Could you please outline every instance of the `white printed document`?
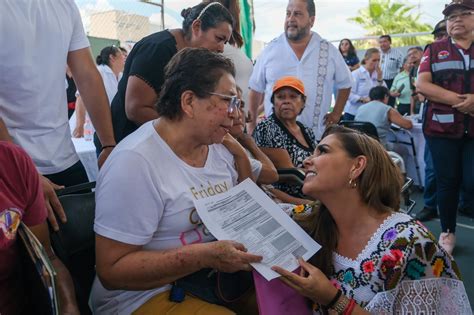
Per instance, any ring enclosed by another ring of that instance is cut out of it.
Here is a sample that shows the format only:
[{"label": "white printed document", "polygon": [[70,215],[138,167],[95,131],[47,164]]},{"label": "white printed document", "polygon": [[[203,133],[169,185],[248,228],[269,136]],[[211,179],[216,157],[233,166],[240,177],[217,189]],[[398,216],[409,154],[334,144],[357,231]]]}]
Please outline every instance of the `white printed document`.
[{"label": "white printed document", "polygon": [[262,263],[251,264],[259,273],[269,281],[280,276],[270,268],[277,265],[290,271],[294,271],[299,266],[297,258],[301,257],[306,261],[318,251],[321,247],[251,180],[247,179],[227,192],[207,198],[194,201],[198,214],[208,230],[219,240],[232,240],[244,244],[249,253],[263,256]]}]

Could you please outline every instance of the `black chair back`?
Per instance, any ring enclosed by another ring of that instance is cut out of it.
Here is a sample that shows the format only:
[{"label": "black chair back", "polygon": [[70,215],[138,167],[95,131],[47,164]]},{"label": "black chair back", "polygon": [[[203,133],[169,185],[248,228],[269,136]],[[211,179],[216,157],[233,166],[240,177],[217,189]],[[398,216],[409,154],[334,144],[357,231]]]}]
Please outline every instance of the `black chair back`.
[{"label": "black chair back", "polygon": [[356,121],[342,120],[339,124],[352,129],[357,130],[372,137],[378,141],[379,141],[379,138],[377,130],[374,124],[370,123],[372,122]]},{"label": "black chair back", "polygon": [[[59,198],[67,217],[67,222],[62,224],[58,218],[59,232],[51,232],[51,238],[52,246],[56,254],[62,261],[68,269],[73,279],[75,286],[77,299],[81,314],[91,314],[88,304],[89,295],[95,275],[95,234],[93,229],[95,214],[95,194],[91,189],[96,186],[94,182],[70,187],[58,192]],[[73,194],[76,192],[82,192],[78,194]]]}]

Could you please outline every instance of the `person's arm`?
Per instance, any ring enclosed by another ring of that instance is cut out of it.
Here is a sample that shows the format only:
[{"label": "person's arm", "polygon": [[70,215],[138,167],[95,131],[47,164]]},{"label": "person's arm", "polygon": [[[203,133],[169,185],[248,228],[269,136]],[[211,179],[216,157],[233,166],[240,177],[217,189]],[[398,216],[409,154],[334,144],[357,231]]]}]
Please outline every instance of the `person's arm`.
[{"label": "person's arm", "polygon": [[390,122],[395,124],[405,129],[412,129],[413,125],[412,121],[409,119],[404,118],[398,111],[392,108],[392,109],[389,110],[388,114],[388,118]]},{"label": "person's arm", "polygon": [[60,308],[60,314],[80,314],[78,308],[75,296],[74,284],[68,270],[61,261],[54,253],[51,247],[47,223],[43,223],[38,225],[30,227],[29,228],[42,244],[57,274],[57,278],[56,283]]},{"label": "person's arm", "polygon": [[0,116],[0,140],[3,141],[13,142],[11,137],[10,134],[9,134],[5,124],[3,121],[3,120]]},{"label": "person's arm", "polygon": [[247,253],[244,245],[231,241],[219,241],[188,245],[173,249],[156,251],[146,250],[139,246],[122,243],[102,236],[96,235],[96,268],[98,276],[105,288],[112,290],[150,290],[171,283],[176,280],[204,268],[213,268],[225,272],[235,272],[241,270],[251,270],[250,263],[259,262],[263,257]]},{"label": "person's arm", "polygon": [[308,204],[312,203],[313,201],[312,200],[295,197],[288,194],[278,189],[274,188],[268,188],[269,191],[279,200],[284,203],[290,203],[295,205]]},{"label": "person's arm", "polygon": [[252,137],[248,134],[242,132],[242,135],[237,138],[237,141],[252,154],[254,158],[262,163],[262,168],[259,177],[255,180],[260,184],[270,184],[278,181],[278,174],[275,167],[272,162],[267,155],[262,152],[256,144]]},{"label": "person's arm", "polygon": [[[82,99],[96,131],[102,146],[115,146],[115,141],[113,132],[110,108],[103,81],[92,59],[89,47],[77,50],[68,53],[67,61],[72,73],[79,91],[81,91],[81,95]],[[111,152],[114,147],[108,147],[103,149],[98,159],[99,167],[103,164]]]},{"label": "person's arm", "polygon": [[235,164],[236,169],[238,174],[238,181],[239,183],[243,181],[248,178],[253,178],[252,174],[252,170],[249,158],[243,147],[233,136],[228,133],[225,135],[222,143],[229,151],[234,156]]},{"label": "person's arm", "polygon": [[458,97],[458,94],[451,91],[445,89],[439,86],[434,84],[432,80],[432,74],[429,72],[423,72],[418,74],[418,78],[416,84],[418,91],[424,95],[428,99],[434,102],[437,102],[452,106],[458,104],[463,100]]},{"label": "person's arm", "polygon": [[261,151],[269,157],[269,158],[277,169],[280,168],[295,168],[295,167],[287,150],[286,149],[278,148],[260,147]]},{"label": "person's arm", "polygon": [[153,88],[137,76],[130,76],[128,79],[125,98],[125,110],[127,118],[139,126],[147,122],[158,118],[158,114],[156,111],[155,106],[158,100],[158,96]]},{"label": "person's arm", "polygon": [[264,99],[264,93],[257,92],[252,89],[250,89],[249,94],[249,105],[248,109],[251,116],[251,121],[247,124],[248,134],[252,134],[257,124],[258,110],[259,105],[263,103]]},{"label": "person's arm", "polygon": [[410,96],[410,115],[415,115],[415,104],[416,106],[415,96]]},{"label": "person's arm", "polygon": [[75,108],[76,116],[76,126],[73,132],[73,137],[76,138],[80,138],[84,137],[84,126],[85,122],[86,112],[83,101],[82,102],[82,97],[79,95],[76,99],[76,104]]}]

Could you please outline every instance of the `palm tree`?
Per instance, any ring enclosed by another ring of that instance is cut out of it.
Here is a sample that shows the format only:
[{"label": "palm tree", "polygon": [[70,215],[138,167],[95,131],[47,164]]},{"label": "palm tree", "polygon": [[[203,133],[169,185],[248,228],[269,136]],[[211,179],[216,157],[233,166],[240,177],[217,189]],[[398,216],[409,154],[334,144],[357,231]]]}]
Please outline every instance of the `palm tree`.
[{"label": "palm tree", "polygon": [[[367,31],[367,35],[397,34],[404,33],[411,33],[431,31],[432,27],[428,24],[419,22],[420,14],[413,14],[411,11],[416,7],[391,0],[369,0],[368,7],[358,10],[358,17],[349,18],[349,22],[354,22],[360,25]],[[412,37],[398,38],[394,38],[393,43],[394,46],[418,45],[431,41],[430,36],[423,36],[420,38]]]}]

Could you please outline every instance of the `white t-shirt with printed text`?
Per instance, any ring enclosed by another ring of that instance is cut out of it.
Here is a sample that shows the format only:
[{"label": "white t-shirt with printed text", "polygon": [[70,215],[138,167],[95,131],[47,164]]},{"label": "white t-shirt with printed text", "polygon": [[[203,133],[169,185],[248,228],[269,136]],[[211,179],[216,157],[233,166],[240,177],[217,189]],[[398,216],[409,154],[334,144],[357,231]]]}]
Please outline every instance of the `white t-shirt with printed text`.
[{"label": "white t-shirt with printed text", "polygon": [[[155,130],[152,122],[148,122],[121,142],[114,150],[100,171],[96,192],[96,215],[94,229],[97,234],[127,244],[143,246],[143,250],[161,250],[175,248],[190,244],[212,241],[213,237],[201,223],[192,201],[227,191],[237,183],[238,174],[235,169],[233,155],[221,144],[210,145],[207,160],[204,167],[196,168],[188,165],[177,156]],[[143,291],[106,290],[96,276],[91,295],[92,311],[97,314],[129,314],[155,295],[169,289],[169,285],[151,290]]]}]

